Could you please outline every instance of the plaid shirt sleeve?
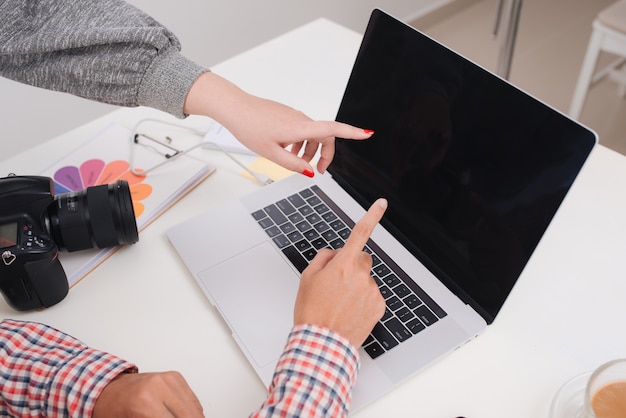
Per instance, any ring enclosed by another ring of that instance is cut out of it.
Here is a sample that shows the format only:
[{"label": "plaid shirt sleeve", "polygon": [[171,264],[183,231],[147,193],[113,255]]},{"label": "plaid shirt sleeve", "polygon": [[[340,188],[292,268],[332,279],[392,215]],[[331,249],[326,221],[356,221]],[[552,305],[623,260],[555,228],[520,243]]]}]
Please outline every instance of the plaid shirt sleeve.
[{"label": "plaid shirt sleeve", "polygon": [[351,399],[351,390],[356,380],[359,366],[358,350],[343,337],[325,328],[313,325],[300,325],[294,327],[290,334],[284,351],[277,365],[266,402],[250,417],[347,417]]},{"label": "plaid shirt sleeve", "polygon": [[136,372],[135,366],[111,355],[88,347],[74,338],[48,326],[36,323],[10,320],[1,320],[0,325],[0,416],[63,417],[87,417],[91,416],[95,402],[103,389],[110,381],[122,372]]}]

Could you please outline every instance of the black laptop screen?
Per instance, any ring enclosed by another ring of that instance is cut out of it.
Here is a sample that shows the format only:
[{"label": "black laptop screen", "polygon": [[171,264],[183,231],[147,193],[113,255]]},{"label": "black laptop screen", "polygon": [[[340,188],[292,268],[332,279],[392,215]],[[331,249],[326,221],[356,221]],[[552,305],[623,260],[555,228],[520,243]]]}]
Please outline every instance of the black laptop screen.
[{"label": "black laptop screen", "polygon": [[595,136],[592,132],[406,25],[375,9],[365,35],[337,116],[337,120],[376,131],[368,141],[337,140],[335,157],[328,171],[366,207],[378,197],[387,197],[391,205],[382,223],[449,287],[477,309],[491,322],[501,307],[595,143]]}]

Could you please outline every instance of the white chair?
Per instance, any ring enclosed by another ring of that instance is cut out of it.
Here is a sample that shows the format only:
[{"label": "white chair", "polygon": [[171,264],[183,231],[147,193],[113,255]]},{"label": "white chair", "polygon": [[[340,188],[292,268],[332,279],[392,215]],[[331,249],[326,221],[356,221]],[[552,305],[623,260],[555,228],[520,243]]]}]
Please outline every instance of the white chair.
[{"label": "white chair", "polygon": [[[626,94],[626,68],[623,64],[626,60],[626,0],[620,0],[600,12],[593,23],[593,30],[569,110],[569,115],[576,120],[580,117],[588,90],[597,82],[608,76],[613,80],[619,83],[619,93],[623,98]],[[603,51],[620,56],[609,65],[597,71],[595,69],[599,55]]]}]

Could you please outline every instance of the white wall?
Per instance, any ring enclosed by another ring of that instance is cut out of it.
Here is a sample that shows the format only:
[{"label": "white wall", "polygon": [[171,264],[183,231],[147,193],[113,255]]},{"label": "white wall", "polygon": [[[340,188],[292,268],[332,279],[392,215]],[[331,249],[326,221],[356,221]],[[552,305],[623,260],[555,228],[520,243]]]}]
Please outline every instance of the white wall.
[{"label": "white wall", "polygon": [[186,55],[202,64],[209,66],[221,61],[262,42],[277,36],[319,17],[325,17],[358,32],[363,32],[372,9],[378,7],[403,20],[408,21],[420,16],[436,7],[449,2],[449,0],[266,0],[232,0],[228,1],[206,0],[180,0],[176,1],[150,0],[128,0],[133,4],[146,11],[174,32],[180,38]]},{"label": "white wall", "polygon": [[[320,17],[325,17],[361,33],[365,29],[371,10],[377,7],[405,21],[420,17],[451,0],[267,0],[210,0],[128,0],[133,4],[146,11],[180,37],[184,54],[202,65],[209,67],[263,42]],[[2,143],[1,160],[47,139],[71,129],[112,110],[113,106],[96,103],[64,94],[42,90],[0,78],[0,139]]]}]

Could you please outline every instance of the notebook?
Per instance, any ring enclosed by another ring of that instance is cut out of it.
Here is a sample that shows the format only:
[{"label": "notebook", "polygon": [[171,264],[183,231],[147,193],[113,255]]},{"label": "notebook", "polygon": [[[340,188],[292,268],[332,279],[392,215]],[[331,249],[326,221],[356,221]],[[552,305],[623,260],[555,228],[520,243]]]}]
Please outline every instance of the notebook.
[{"label": "notebook", "polygon": [[[71,192],[80,192],[88,187],[115,182],[119,179],[126,180],[129,184],[138,230],[142,231],[154,220],[179,200],[188,192],[214,172],[215,168],[200,159],[189,154],[171,161],[159,169],[144,176],[135,176],[130,170],[131,147],[135,145],[134,157],[134,168],[147,169],[163,161],[164,157],[152,148],[131,144],[132,131],[128,128],[114,123],[109,125],[96,135],[38,174],[54,179],[54,191],[56,195]],[[69,253],[61,250],[59,256],[71,287],[118,250],[118,247],[100,249],[94,248]],[[89,218],[89,207],[85,207],[85,217]]]},{"label": "notebook", "polygon": [[360,350],[362,364],[353,395],[352,411],[360,408],[481,333],[496,317],[598,139],[592,131],[379,9],[373,10],[337,115],[337,120],[376,131],[368,141],[337,140],[334,160],[326,173],[311,179],[296,174],[237,200],[212,209],[169,230],[168,237],[208,299],[217,307],[247,358],[264,383],[268,385],[292,324],[293,308],[300,272],[320,247],[340,248],[353,225],[377,197],[387,197],[390,206],[364,250],[373,254],[372,274],[388,304],[385,314]]}]

